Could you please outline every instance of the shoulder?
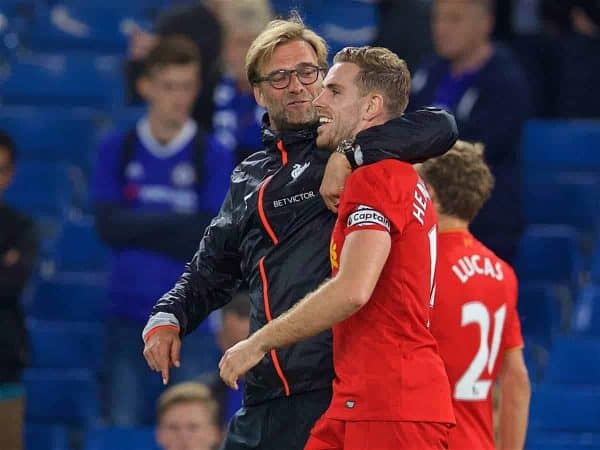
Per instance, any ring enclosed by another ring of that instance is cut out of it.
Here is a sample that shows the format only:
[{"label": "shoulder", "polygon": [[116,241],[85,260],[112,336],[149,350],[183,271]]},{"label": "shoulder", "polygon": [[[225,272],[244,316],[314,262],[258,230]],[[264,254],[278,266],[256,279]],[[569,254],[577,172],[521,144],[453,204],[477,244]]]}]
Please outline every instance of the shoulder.
[{"label": "shoulder", "polygon": [[120,129],[118,130],[112,130],[108,132],[100,138],[100,148],[116,148],[121,146],[123,142],[133,131],[133,129],[125,130]]},{"label": "shoulder", "polygon": [[387,159],[365,166],[360,167],[353,172],[348,179],[349,185],[368,185],[372,188],[378,189],[383,191],[388,190],[397,190],[413,184],[417,181],[418,177],[417,173],[411,164],[397,160]]}]

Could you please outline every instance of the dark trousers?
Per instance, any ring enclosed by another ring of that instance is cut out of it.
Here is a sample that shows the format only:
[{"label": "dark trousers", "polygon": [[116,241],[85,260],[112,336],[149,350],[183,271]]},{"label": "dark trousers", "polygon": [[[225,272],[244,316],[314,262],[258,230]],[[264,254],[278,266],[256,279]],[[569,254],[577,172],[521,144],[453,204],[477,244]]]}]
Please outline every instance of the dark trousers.
[{"label": "dark trousers", "polygon": [[309,433],[317,419],[325,412],[331,401],[331,389],[326,389],[279,398],[254,406],[243,407],[234,415],[229,425],[226,438],[220,450],[303,450],[308,439]]}]

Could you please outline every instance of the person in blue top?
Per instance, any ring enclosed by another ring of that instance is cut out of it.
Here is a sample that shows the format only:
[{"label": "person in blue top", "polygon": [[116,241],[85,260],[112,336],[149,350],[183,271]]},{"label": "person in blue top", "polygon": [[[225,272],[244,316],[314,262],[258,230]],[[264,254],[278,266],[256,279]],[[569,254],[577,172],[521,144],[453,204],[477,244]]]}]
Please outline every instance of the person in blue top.
[{"label": "person in blue top", "polygon": [[245,56],[251,44],[272,18],[272,12],[268,0],[236,0],[222,3],[219,10],[220,23],[223,29],[223,49],[221,54],[222,74],[215,88],[213,99],[214,109],[212,124],[216,138],[225,146],[235,153],[236,162],[240,162],[262,147],[261,132],[262,118],[266,110],[256,103],[251,86],[247,79],[245,67]]},{"label": "person in blue top", "polygon": [[[221,205],[229,183],[229,175],[234,165],[233,155],[211,134],[205,133],[190,116],[200,88],[200,54],[194,43],[183,37],[170,37],[162,39],[147,57],[143,75],[138,81],[137,87],[148,106],[147,114],[130,130],[120,131],[108,136],[100,145],[92,188],[97,230],[100,236],[113,250],[109,284],[110,301],[108,327],[107,379],[108,383],[107,409],[110,422],[123,427],[152,422],[154,401],[160,392],[160,384],[147,372],[141,353],[139,334],[157,297],[173,285],[181,273],[183,263],[189,260],[206,227]],[[203,372],[202,355],[190,355],[185,368],[178,372],[181,379],[189,379]]]},{"label": "person in blue top", "polygon": [[484,142],[486,149],[485,157],[496,179],[496,188],[490,200],[484,207],[471,227],[475,235],[505,260],[512,261],[522,225],[520,199],[519,145],[522,127],[532,112],[530,93],[524,73],[509,49],[491,41],[491,36],[494,26],[495,1],[491,0],[434,0],[432,12],[432,35],[436,54],[415,72],[413,79],[410,111],[426,105],[435,105],[453,113],[457,122],[460,139]]}]

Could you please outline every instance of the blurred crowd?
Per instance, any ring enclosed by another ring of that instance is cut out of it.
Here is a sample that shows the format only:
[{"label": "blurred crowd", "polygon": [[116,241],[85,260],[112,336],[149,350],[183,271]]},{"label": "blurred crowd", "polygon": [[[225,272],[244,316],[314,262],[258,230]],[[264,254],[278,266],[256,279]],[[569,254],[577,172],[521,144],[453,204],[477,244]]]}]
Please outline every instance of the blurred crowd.
[{"label": "blurred crowd", "polygon": [[[378,45],[388,47],[407,60],[413,77],[410,111],[424,106],[440,106],[455,114],[461,139],[483,142],[497,184],[493,196],[473,225],[473,233],[506,260],[513,261],[523,227],[521,199],[521,136],[525,122],[532,118],[600,118],[600,0],[463,0],[395,0],[330,2],[267,0],[205,0],[163,7],[152,26],[135,26],[130,30],[123,68],[124,102],[141,108],[141,117],[105,135],[98,144],[90,180],[90,206],[98,236],[110,252],[105,326],[106,351],[101,374],[102,423],[122,427],[157,425],[156,442],[164,449],[184,449],[180,441],[194,441],[198,450],[217,447],[224,425],[241,403],[241,394],[224,386],[217,374],[205,370],[217,357],[199,358],[197,346],[184,346],[183,366],[175,371],[174,386],[165,390],[158,375],[150,371],[143,360],[141,330],[155,301],[172,286],[197,247],[204,229],[219,209],[235,164],[262,147],[261,138],[264,110],[257,105],[245,69],[245,54],[254,39],[270,20],[296,6],[309,24],[314,24],[335,50],[345,45]],[[26,325],[21,300],[29,278],[38,269],[35,263],[48,231],[2,199],[19,163],[19,145],[4,131],[0,135],[0,383],[0,449],[20,439],[24,406],[23,370],[27,365]],[[248,334],[249,299],[242,289],[233,301],[198,330],[198,339],[214,335],[213,347],[223,351]],[[339,8],[357,14],[335,14]]]}]

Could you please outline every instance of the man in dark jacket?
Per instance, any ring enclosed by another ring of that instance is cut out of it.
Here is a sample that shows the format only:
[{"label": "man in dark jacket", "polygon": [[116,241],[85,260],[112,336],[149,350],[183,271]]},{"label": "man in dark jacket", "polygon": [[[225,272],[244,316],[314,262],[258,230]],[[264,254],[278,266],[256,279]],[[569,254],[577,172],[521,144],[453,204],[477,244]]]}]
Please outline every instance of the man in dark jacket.
[{"label": "man in dark jacket", "polygon": [[[328,247],[336,216],[328,210],[318,192],[330,152],[316,148],[317,114],[312,102],[320,92],[327,53],[324,41],[296,18],[288,21],[274,21],[255,40],[246,57],[247,72],[257,100],[269,112],[262,132],[265,149],[247,158],[233,171],[229,192],[219,214],[207,229],[199,249],[174,288],[159,300],[143,333],[146,344],[144,354],[150,367],[162,374],[164,382],[168,382],[170,367],[179,367],[180,338],[195,328],[210,312],[230,301],[232,292],[243,279],[247,281],[251,300],[251,333],[289,309],[297,300],[320,285],[330,274]],[[295,450],[303,448],[313,423],[330,404],[332,373],[331,332],[327,331],[287,349],[272,352],[247,375],[245,388],[244,407],[232,418],[223,449]],[[440,111],[425,111],[399,118],[359,134],[352,150],[339,148],[348,157],[341,161],[354,167],[387,158],[415,161],[446,152],[456,139],[456,130],[452,117]]]},{"label": "man in dark jacket", "polygon": [[474,234],[504,259],[511,261],[521,228],[519,153],[519,145],[522,128],[531,111],[529,92],[523,73],[509,50],[490,41],[494,21],[493,12],[494,0],[472,0],[464,1],[436,0],[433,7],[432,22],[433,39],[437,54],[414,74],[410,109],[431,105],[442,107],[455,115],[461,139],[484,142],[486,149],[485,157],[493,172],[497,183],[491,199],[484,207],[472,226]]},{"label": "man in dark jacket", "polygon": [[32,271],[38,247],[36,234],[33,222],[22,214],[2,203],[2,195],[12,179],[15,163],[15,147],[11,138],[0,130],[0,429],[0,449],[22,449],[22,429],[24,405],[24,392],[22,384],[22,371],[26,363],[26,341],[24,320],[20,304],[20,297]]}]

